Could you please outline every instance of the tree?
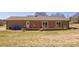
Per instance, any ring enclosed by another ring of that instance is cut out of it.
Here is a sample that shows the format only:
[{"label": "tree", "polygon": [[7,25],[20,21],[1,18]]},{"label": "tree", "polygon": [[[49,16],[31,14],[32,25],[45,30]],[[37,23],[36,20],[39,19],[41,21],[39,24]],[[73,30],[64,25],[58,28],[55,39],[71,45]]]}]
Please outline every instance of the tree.
[{"label": "tree", "polygon": [[60,13],[55,13],[57,14],[51,14],[51,16],[61,16],[65,17],[64,14]]},{"label": "tree", "polygon": [[56,13],[56,16],[61,16],[61,14],[60,13]]},{"label": "tree", "polygon": [[44,12],[37,12],[36,11],[35,16],[49,16]]},{"label": "tree", "polygon": [[51,16],[55,16],[55,14],[51,14]]},{"label": "tree", "polygon": [[62,13],[61,16],[65,17],[64,13],[63,15]]}]

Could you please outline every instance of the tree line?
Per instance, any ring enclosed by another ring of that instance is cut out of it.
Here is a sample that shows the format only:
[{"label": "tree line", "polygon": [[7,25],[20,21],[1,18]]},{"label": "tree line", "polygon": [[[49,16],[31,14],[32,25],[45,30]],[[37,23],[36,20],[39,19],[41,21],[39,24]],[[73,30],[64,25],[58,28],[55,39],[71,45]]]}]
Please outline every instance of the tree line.
[{"label": "tree line", "polygon": [[[37,12],[36,11],[35,16],[47,16],[49,15],[45,12]],[[52,14],[49,16],[61,16],[65,17],[64,14],[60,13],[55,13],[57,14]]]}]

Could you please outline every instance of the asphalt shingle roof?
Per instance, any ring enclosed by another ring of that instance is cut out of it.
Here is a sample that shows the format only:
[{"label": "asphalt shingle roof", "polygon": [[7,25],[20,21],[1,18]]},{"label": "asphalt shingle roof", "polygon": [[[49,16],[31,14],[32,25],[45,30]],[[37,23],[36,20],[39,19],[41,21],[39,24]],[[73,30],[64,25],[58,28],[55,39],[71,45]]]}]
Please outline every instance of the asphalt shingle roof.
[{"label": "asphalt shingle roof", "polygon": [[30,16],[12,16],[7,19],[8,20],[63,20],[68,21],[68,19],[64,18],[66,17],[58,16],[36,16],[38,17]]}]

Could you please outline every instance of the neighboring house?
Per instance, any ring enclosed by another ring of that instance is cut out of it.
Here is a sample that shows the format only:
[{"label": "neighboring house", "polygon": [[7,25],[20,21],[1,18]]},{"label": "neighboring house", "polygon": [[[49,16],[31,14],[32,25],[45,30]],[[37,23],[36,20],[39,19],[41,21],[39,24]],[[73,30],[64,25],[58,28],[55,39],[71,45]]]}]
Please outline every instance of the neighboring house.
[{"label": "neighboring house", "polygon": [[0,22],[0,26],[3,26],[5,23],[5,21],[1,19]]},{"label": "neighboring house", "polygon": [[70,17],[70,23],[76,23],[74,24],[79,23],[79,16],[72,16],[74,17]]},{"label": "neighboring house", "polygon": [[72,16],[70,18],[70,23],[72,23],[73,25],[73,23],[77,24],[78,23],[79,25],[79,12],[76,13]]},{"label": "neighboring house", "polygon": [[19,30],[23,28],[28,29],[42,29],[40,28],[47,29],[68,29],[69,27],[69,20],[61,16],[36,16],[38,17],[32,16],[23,17],[21,16],[22,17],[18,16],[11,16],[13,17],[9,17],[6,21],[6,23],[7,29],[18,30]]}]

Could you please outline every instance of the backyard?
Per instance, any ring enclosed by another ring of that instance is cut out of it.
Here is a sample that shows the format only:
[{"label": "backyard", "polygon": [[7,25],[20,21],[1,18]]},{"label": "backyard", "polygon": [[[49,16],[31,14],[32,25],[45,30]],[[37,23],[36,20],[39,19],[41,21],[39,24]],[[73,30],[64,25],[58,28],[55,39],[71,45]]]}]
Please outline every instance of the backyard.
[{"label": "backyard", "polygon": [[[6,47],[4,46],[9,47],[77,47],[78,46],[79,48],[79,31],[78,27],[79,29],[79,24],[74,24],[73,27],[77,29],[60,30],[56,30],[46,31],[34,31],[30,30],[32,31],[27,31],[27,29],[24,33],[22,30],[18,31],[8,30],[2,30],[4,31],[0,30],[0,46]],[[2,26],[1,28],[3,28]],[[72,25],[71,26],[72,28]]]}]

